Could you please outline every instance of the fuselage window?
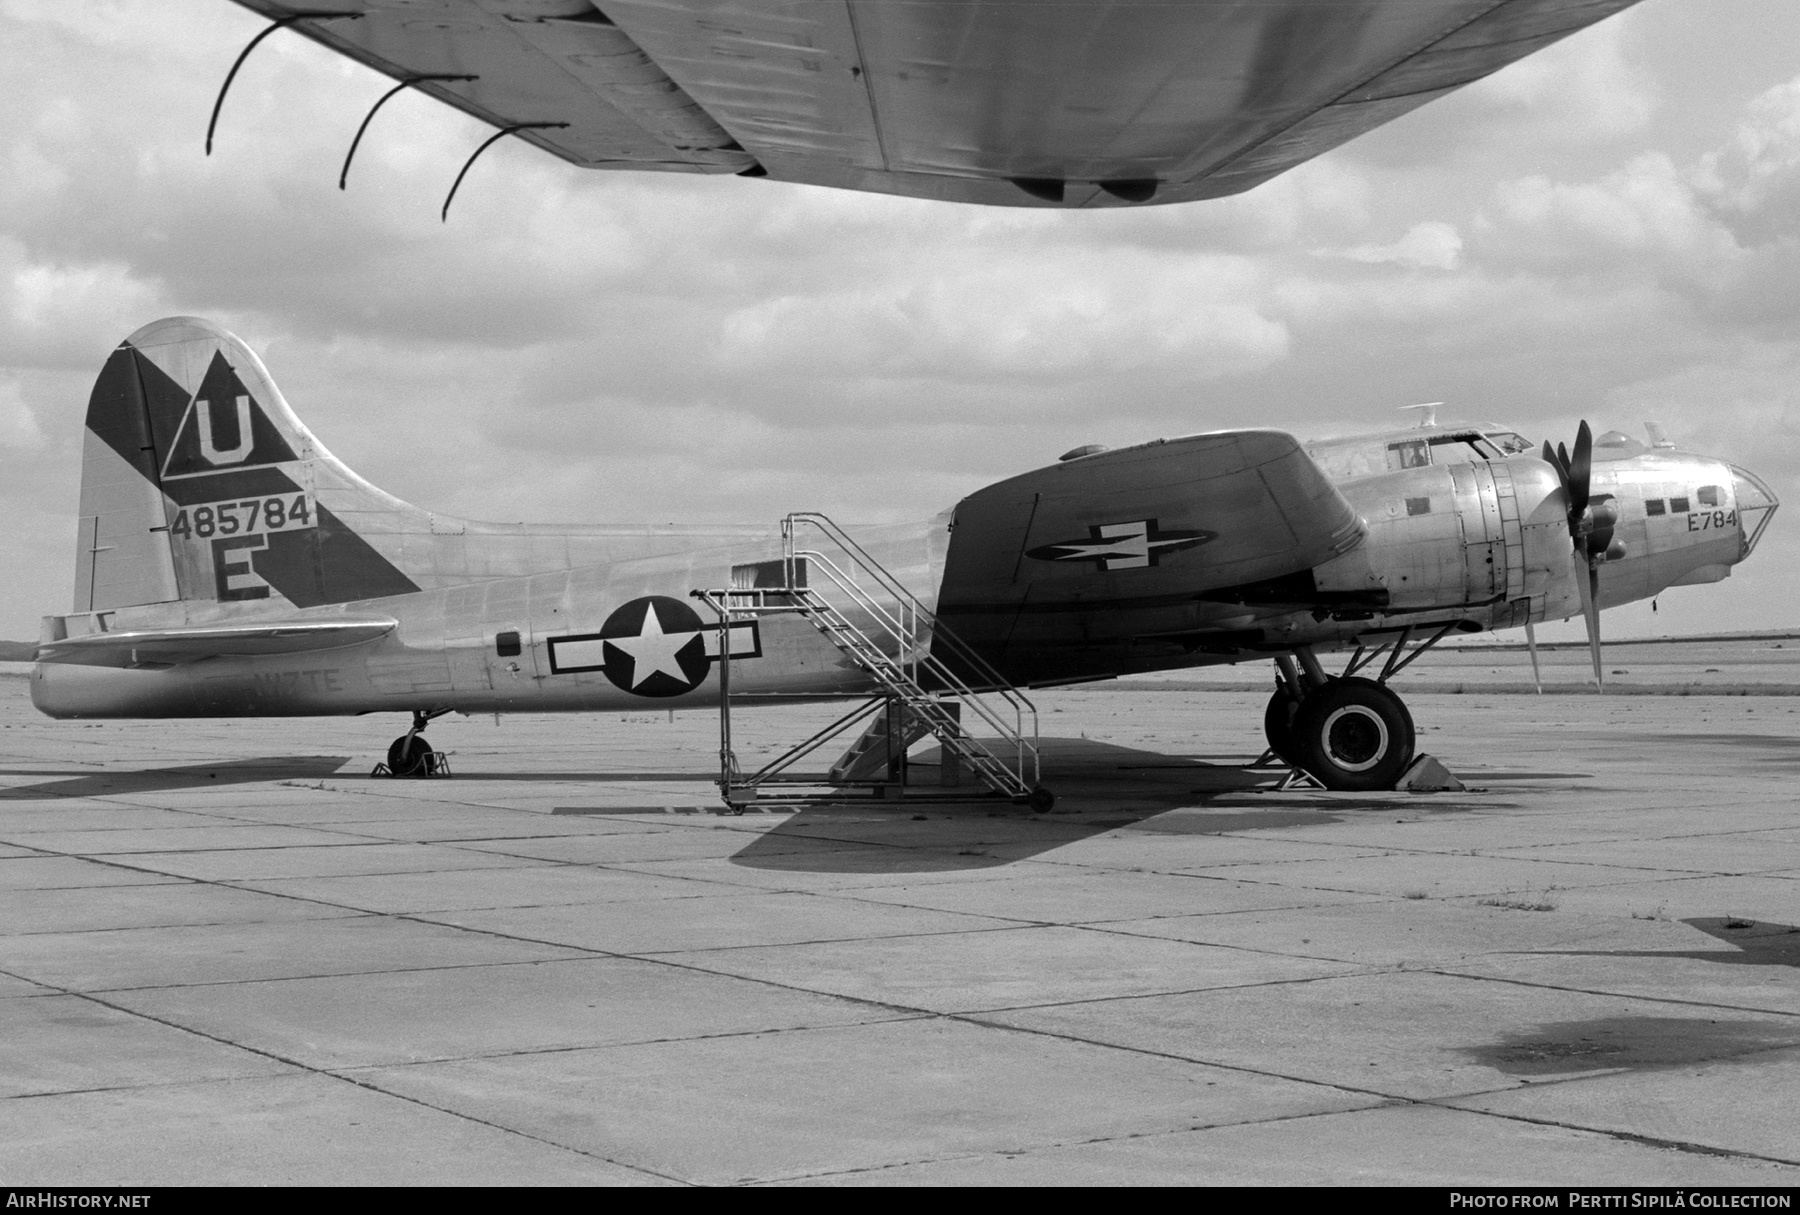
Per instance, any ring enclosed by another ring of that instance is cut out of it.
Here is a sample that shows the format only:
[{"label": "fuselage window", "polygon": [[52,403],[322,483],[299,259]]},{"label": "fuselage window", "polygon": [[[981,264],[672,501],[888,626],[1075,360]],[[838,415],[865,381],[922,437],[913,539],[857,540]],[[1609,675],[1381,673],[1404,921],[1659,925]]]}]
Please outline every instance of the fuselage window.
[{"label": "fuselage window", "polygon": [[1721,499],[1721,489],[1717,486],[1705,486],[1698,489],[1696,495],[1700,504],[1705,507],[1719,507]]},{"label": "fuselage window", "polygon": [[1683,514],[1688,513],[1690,508],[1689,499],[1686,497],[1671,497],[1669,500],[1670,511],[1677,514]]},{"label": "fuselage window", "polygon": [[1647,499],[1645,503],[1646,510],[1646,514],[1652,516],[1657,516],[1664,515],[1666,511],[1665,503],[1661,498],[1655,499]]},{"label": "fuselage window", "polygon": [[1408,516],[1415,516],[1430,513],[1432,500],[1428,497],[1410,497],[1405,500]]},{"label": "fuselage window", "polygon": [[501,657],[515,657],[521,654],[521,641],[520,634],[514,631],[497,632],[495,639],[496,654]]}]

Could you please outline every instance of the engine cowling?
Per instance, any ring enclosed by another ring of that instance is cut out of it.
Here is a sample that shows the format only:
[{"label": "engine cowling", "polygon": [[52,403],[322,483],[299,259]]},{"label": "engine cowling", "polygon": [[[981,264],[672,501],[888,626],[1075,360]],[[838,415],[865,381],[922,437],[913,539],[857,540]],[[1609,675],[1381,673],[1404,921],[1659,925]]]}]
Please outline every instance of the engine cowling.
[{"label": "engine cowling", "polygon": [[1322,592],[1344,594],[1355,592],[1382,597],[1390,610],[1491,606],[1531,600],[1536,614],[1555,614],[1577,598],[1568,572],[1569,548],[1563,493],[1556,471],[1539,459],[1521,457],[1513,460],[1427,466],[1359,480],[1340,487],[1368,524],[1368,538],[1361,547],[1315,569],[1314,578]]}]

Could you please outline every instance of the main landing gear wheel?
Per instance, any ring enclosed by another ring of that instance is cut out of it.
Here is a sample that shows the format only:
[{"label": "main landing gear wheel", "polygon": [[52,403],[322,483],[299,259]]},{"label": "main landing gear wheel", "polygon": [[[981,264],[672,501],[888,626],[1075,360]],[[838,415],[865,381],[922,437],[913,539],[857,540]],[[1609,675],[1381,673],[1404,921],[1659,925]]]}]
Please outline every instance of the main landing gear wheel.
[{"label": "main landing gear wheel", "polygon": [[1399,697],[1374,680],[1355,677],[1335,679],[1310,691],[1293,717],[1294,762],[1331,790],[1360,792],[1392,789],[1414,756],[1415,732],[1412,717]]},{"label": "main landing gear wheel", "polygon": [[418,733],[410,733],[397,738],[390,746],[387,756],[387,766],[394,777],[420,777],[433,775],[437,767],[436,757],[425,737]]},{"label": "main landing gear wheel", "polygon": [[1054,806],[1056,800],[1052,791],[1041,785],[1033,787],[1026,799],[1026,804],[1035,813],[1046,813]]},{"label": "main landing gear wheel", "polygon": [[1294,731],[1294,721],[1301,702],[1284,687],[1278,687],[1272,695],[1265,710],[1263,726],[1269,749],[1281,760],[1291,766],[1297,765]]}]

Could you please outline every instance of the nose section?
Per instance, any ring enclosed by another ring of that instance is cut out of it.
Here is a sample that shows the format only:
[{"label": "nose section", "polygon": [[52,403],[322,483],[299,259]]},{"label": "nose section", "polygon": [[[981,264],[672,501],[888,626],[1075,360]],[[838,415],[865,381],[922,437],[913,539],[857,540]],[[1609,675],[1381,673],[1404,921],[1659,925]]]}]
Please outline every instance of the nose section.
[{"label": "nose section", "polygon": [[1740,532],[1743,538],[1743,545],[1739,560],[1747,558],[1755,547],[1779,505],[1777,497],[1762,480],[1739,466],[1728,466],[1731,471]]}]

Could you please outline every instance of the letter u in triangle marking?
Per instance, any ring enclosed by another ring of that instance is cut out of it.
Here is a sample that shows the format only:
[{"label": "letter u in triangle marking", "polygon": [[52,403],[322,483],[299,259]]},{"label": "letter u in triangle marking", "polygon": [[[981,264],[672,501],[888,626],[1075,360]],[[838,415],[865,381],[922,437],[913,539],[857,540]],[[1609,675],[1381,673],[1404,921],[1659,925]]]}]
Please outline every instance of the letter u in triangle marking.
[{"label": "letter u in triangle marking", "polygon": [[193,396],[174,437],[162,474],[164,481],[292,461],[298,459],[292,447],[221,353],[215,353],[207,372]]},{"label": "letter u in triangle marking", "polygon": [[226,466],[241,463],[248,457],[254,446],[250,400],[248,394],[237,394],[235,400],[238,440],[235,447],[222,450],[216,446],[213,425],[213,409],[208,402],[197,402],[194,416],[198,426],[198,434],[202,456],[209,463],[216,466]]}]

